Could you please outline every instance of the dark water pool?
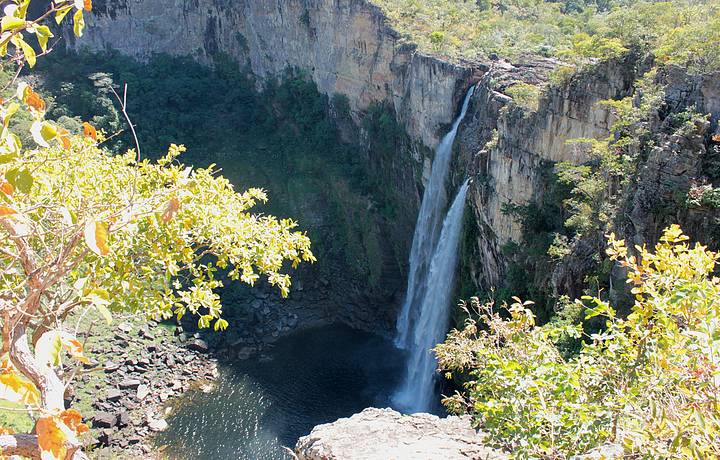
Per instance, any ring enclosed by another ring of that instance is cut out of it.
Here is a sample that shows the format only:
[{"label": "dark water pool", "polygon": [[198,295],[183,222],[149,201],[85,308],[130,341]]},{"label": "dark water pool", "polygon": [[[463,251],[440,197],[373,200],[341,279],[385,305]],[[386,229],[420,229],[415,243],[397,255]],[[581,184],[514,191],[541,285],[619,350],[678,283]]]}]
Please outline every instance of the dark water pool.
[{"label": "dark water pool", "polygon": [[267,354],[270,361],[262,361],[258,358],[221,365],[217,388],[213,393],[191,392],[186,395],[180,410],[168,420],[170,428],[157,439],[158,443],[166,446],[165,454],[172,459],[235,459],[270,460],[291,458],[282,446],[293,447],[298,437],[309,433],[313,426],[347,416],[371,406],[390,407],[390,397],[403,375],[403,356],[387,339],[341,326],[328,326],[300,332],[282,339]]}]

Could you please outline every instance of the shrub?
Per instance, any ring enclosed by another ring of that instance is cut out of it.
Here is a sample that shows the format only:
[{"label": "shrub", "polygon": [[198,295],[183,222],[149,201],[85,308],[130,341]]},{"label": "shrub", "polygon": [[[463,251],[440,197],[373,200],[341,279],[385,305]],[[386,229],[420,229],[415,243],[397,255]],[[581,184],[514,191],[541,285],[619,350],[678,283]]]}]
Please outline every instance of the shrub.
[{"label": "shrub", "polygon": [[529,111],[534,112],[538,110],[541,91],[537,86],[522,82],[518,82],[507,88],[506,92],[513,100],[517,105]]},{"label": "shrub", "polygon": [[[713,275],[719,255],[698,244],[691,247],[679,227],[675,225],[666,229],[654,252],[637,247],[637,255],[631,255],[624,243],[609,235],[608,255],[626,269],[635,300],[631,314],[625,319],[619,317],[609,304],[597,298],[586,297],[575,303],[586,311],[586,318],[605,318],[605,329],[591,335],[573,321],[556,321],[537,328],[528,303],[515,299],[507,310],[509,318],[504,317],[489,304],[483,305],[476,299],[463,306],[476,315],[466,321],[464,329],[451,332],[446,342],[436,348],[441,367],[451,374],[462,373],[468,376],[465,393],[446,398],[444,402],[452,412],[472,414],[476,425],[487,431],[493,444],[511,451],[516,458],[566,458],[609,443],[619,444],[625,458],[674,458],[685,459],[716,458],[720,455],[720,367],[717,360],[720,352],[720,279]],[[568,338],[584,339],[577,354],[567,357],[557,345]]]}]

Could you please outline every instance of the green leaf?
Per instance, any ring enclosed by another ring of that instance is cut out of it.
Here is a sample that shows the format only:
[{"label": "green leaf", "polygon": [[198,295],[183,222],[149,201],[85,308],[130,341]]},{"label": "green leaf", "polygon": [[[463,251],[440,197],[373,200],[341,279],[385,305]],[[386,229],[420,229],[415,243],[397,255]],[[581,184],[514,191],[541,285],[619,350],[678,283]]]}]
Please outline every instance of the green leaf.
[{"label": "green leaf", "polygon": [[44,25],[40,26],[35,26],[35,32],[40,48],[44,53],[47,49],[47,44],[50,38],[54,36],[51,31],[49,27]]},{"label": "green leaf", "polygon": [[56,12],[55,16],[55,20],[57,24],[60,24],[68,13],[72,10],[72,6],[68,6]]},{"label": "green leaf", "polygon": [[27,169],[22,169],[19,173],[16,179],[16,183],[12,185],[14,185],[17,189],[23,193],[29,193],[31,189],[34,182],[34,179],[31,174]]},{"label": "green leaf", "polygon": [[106,321],[108,325],[111,325],[113,320],[112,315],[108,308],[104,305],[100,304],[96,304],[95,306],[98,311],[103,317]]},{"label": "green leaf", "polygon": [[13,115],[17,112],[20,107],[20,106],[17,102],[13,102],[8,105],[8,106],[5,112],[5,114],[3,120],[3,125],[5,129],[9,126],[10,119],[11,119]]},{"label": "green leaf", "polygon": [[16,16],[20,17],[21,18],[26,18],[28,8],[31,0],[24,0],[20,2],[19,1],[18,6],[16,12]]},{"label": "green leaf", "polygon": [[28,43],[21,39],[17,39],[17,43],[21,48],[30,68],[34,67],[36,63],[36,54],[33,48]]},{"label": "green leaf", "polygon": [[15,189],[27,194],[31,190],[34,180],[30,172],[26,169],[19,170],[17,169],[12,169],[7,171],[5,175],[7,181],[15,187]]}]

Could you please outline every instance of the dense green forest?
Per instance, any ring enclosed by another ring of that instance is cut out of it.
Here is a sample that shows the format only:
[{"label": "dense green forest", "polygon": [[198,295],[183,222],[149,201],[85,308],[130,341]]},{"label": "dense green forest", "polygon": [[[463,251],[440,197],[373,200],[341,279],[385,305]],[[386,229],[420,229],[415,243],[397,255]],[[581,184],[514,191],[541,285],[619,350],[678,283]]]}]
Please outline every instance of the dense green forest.
[{"label": "dense green forest", "polygon": [[384,256],[400,265],[402,248],[380,237],[384,221],[404,217],[408,210],[398,204],[398,198],[384,182],[383,168],[373,169],[371,165],[388,158],[407,140],[391,111],[381,105],[370,107],[364,126],[370,136],[370,149],[379,159],[370,161],[368,148],[360,146],[357,132],[352,131],[351,141],[343,141],[340,123],[351,126],[348,101],[341,95],[330,97],[320,94],[312,81],[300,72],[289,71],[277,81],[267,81],[261,93],[257,89],[256,82],[234,62],[220,55],[211,69],[188,58],[157,55],[144,64],[116,53],[103,55],[51,55],[39,64],[36,74],[44,91],[48,94],[48,114],[71,131],[81,130],[80,120],[87,120],[110,136],[106,144],[115,153],[134,146],[134,141],[111,87],[119,91],[127,84],[127,111],[136,129],[143,156],[155,158],[170,144],[182,141],[187,148],[186,160],[197,166],[217,164],[238,189],[254,186],[267,190],[271,198],[264,211],[279,215],[293,215],[308,226],[315,252],[325,262],[305,269],[319,271],[319,275],[330,280],[339,269],[344,275],[380,291]]}]

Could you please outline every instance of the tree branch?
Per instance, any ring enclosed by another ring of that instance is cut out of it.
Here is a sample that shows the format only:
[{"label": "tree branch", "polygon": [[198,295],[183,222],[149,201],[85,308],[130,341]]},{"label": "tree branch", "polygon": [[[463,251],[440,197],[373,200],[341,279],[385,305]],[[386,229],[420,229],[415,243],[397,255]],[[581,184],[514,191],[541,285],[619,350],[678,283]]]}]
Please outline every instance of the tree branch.
[{"label": "tree branch", "polygon": [[[13,435],[0,435],[0,452],[3,456],[10,457],[14,455],[28,458],[32,460],[40,460],[41,458],[37,435],[25,434],[17,434]],[[88,457],[76,446],[67,446],[68,452],[67,460],[88,460]]]}]

